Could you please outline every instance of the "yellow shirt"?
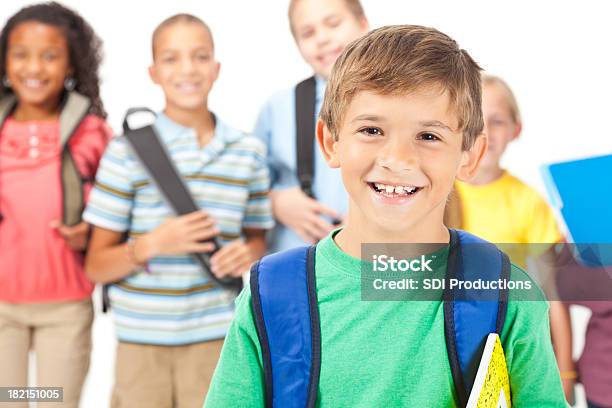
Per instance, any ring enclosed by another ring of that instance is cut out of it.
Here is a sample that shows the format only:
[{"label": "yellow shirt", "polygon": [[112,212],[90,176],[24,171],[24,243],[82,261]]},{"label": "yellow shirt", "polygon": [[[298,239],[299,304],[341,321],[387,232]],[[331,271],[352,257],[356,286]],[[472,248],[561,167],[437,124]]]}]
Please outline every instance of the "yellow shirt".
[{"label": "yellow shirt", "polygon": [[[456,182],[456,188],[460,198],[462,213],[462,229],[493,243],[509,243],[516,244],[537,243],[556,243],[562,240],[562,236],[559,230],[553,213],[551,209],[539,193],[509,173],[505,171],[499,179],[485,185],[473,185],[461,182]],[[525,266],[525,253],[517,259],[509,253],[514,263],[520,266]],[[546,247],[541,245],[532,248],[528,253],[540,252]]]}]

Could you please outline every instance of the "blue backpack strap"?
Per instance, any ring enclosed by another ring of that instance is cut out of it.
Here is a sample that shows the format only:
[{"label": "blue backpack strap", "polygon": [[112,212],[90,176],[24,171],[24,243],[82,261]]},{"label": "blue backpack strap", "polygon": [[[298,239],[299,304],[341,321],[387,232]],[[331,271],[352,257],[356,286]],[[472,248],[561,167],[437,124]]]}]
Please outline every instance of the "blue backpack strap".
[{"label": "blue backpack strap", "polygon": [[317,396],[321,359],[320,329],[314,269],[316,246],[297,248],[264,257],[251,268],[251,290],[253,313],[262,352],[264,373],[266,408],[295,408],[314,407]]},{"label": "blue backpack strap", "polygon": [[[451,290],[447,288],[445,294],[444,312],[446,345],[460,407],[465,407],[473,384],[484,345],[488,334],[495,332],[501,334],[505,320],[507,306],[508,290],[468,290],[455,288]],[[508,280],[510,275],[510,262],[507,256],[494,245],[464,231],[458,230],[450,230],[451,235],[450,248],[447,270],[447,280],[453,278],[466,281],[489,281]]]}]

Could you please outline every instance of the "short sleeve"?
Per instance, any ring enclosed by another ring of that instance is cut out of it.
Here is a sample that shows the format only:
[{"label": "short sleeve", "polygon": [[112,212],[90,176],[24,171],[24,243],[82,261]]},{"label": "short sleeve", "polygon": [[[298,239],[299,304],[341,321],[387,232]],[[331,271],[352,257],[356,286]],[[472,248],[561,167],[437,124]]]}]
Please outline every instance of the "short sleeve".
[{"label": "short sleeve", "polygon": [[96,181],[83,216],[84,220],[93,225],[103,228],[121,232],[127,231],[129,227],[134,198],[134,189],[130,177],[130,160],[128,147],[123,137],[117,137],[110,142],[101,160],[96,177]]},{"label": "short sleeve", "polygon": [[[270,188],[274,190],[295,187],[299,185],[297,177],[294,170],[287,165],[286,157],[282,157],[285,150],[295,145],[295,124],[288,110],[287,106],[292,101],[287,96],[286,91],[275,95],[266,102],[259,113],[253,132],[254,136],[261,140],[265,145],[267,149],[266,160],[270,176]],[[290,138],[292,142],[288,143],[275,143],[275,138]],[[293,98],[293,91],[289,95]]]},{"label": "short sleeve", "polygon": [[84,118],[76,132],[69,142],[70,151],[80,173],[84,178],[93,180],[95,176],[99,163],[107,145],[112,137],[112,131],[105,121],[100,117],[93,115],[89,115]]},{"label": "short sleeve", "polygon": [[258,115],[253,131],[253,135],[263,142],[266,147],[266,156],[265,160],[269,170],[269,176],[272,184],[277,180],[278,176],[277,168],[274,164],[274,160],[271,155],[271,151],[272,127],[273,122],[271,101],[267,101],[263,106]]},{"label": "short sleeve", "polygon": [[236,300],[236,313],[225,339],[222,351],[204,404],[204,408],[217,408],[234,407],[239,402],[241,407],[258,408],[263,408],[265,399],[262,356],[251,306],[251,297],[248,285]]},{"label": "short sleeve", "polygon": [[248,186],[249,192],[248,200],[243,221],[243,228],[270,229],[274,226],[274,220],[272,214],[271,203],[269,197],[270,181],[269,170],[265,160],[265,147],[260,152],[255,154],[253,170]]},{"label": "short sleeve", "polygon": [[553,244],[562,241],[563,238],[558,226],[556,219],[552,210],[545,200],[536,192],[532,191],[529,208],[532,210],[527,224],[525,242],[531,243],[549,243]]}]

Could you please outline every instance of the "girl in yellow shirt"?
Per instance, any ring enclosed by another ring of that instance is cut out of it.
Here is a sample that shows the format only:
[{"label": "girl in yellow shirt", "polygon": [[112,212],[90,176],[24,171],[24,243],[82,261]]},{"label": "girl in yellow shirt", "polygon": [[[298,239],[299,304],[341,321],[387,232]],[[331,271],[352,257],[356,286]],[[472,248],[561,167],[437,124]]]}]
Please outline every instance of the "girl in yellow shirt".
[{"label": "girl in yellow shirt", "polygon": [[[544,251],[546,243],[554,244],[563,240],[552,211],[544,199],[532,188],[501,167],[500,162],[508,144],[517,139],[521,133],[522,125],[519,108],[515,97],[509,86],[500,78],[488,75],[483,75],[482,102],[484,125],[484,131],[488,137],[488,148],[477,173],[469,183],[457,182],[455,194],[448,208],[447,219],[450,225],[463,229],[491,242],[510,244],[538,244],[533,246],[515,245],[503,249],[512,257],[513,262],[525,268],[528,257]],[[575,376],[575,371],[572,356],[572,340],[569,313],[566,306],[560,301],[551,302],[550,314],[552,339],[567,399],[571,402]]]}]

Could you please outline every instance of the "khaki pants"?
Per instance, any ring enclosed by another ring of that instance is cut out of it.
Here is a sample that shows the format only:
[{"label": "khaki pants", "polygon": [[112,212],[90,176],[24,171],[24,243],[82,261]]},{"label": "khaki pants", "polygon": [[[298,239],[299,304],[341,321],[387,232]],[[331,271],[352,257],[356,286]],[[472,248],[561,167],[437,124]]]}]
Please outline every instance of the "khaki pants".
[{"label": "khaki pants", "polygon": [[201,408],[222,348],[223,340],[214,340],[206,342],[182,346],[161,346],[134,344],[120,342],[117,349],[116,366],[116,381],[113,392],[111,408]]},{"label": "khaki pants", "polygon": [[[0,386],[11,387],[28,387],[28,359],[30,349],[35,353],[37,378],[35,386],[63,387],[63,403],[38,403],[46,408],[56,407],[69,408],[77,408],[83,384],[89,367],[91,347],[91,330],[93,319],[93,309],[91,300],[76,301],[34,304],[12,304],[0,302]],[[13,408],[28,408],[28,403],[11,402],[13,403],[0,403],[0,407]]]}]

